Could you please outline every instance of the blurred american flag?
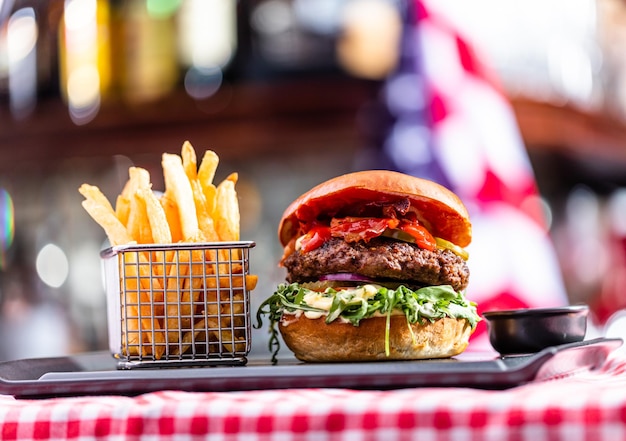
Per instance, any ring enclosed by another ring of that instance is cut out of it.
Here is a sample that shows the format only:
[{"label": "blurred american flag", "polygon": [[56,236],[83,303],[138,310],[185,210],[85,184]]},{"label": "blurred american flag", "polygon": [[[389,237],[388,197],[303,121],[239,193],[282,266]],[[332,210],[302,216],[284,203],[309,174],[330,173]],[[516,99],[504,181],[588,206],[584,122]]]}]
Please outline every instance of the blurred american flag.
[{"label": "blurred american flag", "polygon": [[[560,269],[549,237],[535,178],[512,109],[485,58],[433,2],[410,0],[404,12],[404,25],[398,69],[386,79],[381,97],[389,119],[381,142],[382,160],[378,165],[436,181],[456,192],[468,207],[474,230],[473,242],[468,248],[470,254],[469,265],[471,273],[467,296],[478,303],[479,311],[525,307],[544,307],[568,304]],[[474,334],[470,348],[489,348],[485,331],[486,325],[482,323]]]}]

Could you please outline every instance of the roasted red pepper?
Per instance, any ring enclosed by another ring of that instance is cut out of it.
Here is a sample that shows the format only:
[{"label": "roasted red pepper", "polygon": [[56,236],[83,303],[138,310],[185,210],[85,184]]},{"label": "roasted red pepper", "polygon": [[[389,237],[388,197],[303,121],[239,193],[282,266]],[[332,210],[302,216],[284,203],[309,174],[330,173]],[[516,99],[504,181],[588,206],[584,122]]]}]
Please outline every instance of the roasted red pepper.
[{"label": "roasted red pepper", "polygon": [[432,251],[436,249],[436,243],[435,239],[429,231],[425,228],[417,223],[402,222],[397,228],[401,230],[412,236],[415,240],[415,242],[420,248]]},{"label": "roasted red pepper", "polygon": [[330,239],[331,235],[330,228],[326,226],[315,226],[304,235],[300,242],[300,247],[303,252],[307,252],[318,248],[323,245],[323,243]]}]

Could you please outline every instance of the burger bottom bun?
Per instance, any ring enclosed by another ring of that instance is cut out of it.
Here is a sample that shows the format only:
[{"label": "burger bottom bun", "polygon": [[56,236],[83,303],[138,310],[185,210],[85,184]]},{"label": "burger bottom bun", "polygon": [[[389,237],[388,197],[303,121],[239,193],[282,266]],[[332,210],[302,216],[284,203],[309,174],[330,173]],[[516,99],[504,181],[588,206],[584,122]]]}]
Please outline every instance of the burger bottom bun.
[{"label": "burger bottom bun", "polygon": [[416,323],[410,325],[416,340],[408,329],[407,318],[403,315],[391,315],[389,338],[389,356],[386,355],[385,342],[386,317],[373,317],[361,320],[359,326],[337,321],[327,324],[324,317],[312,320],[303,315],[284,314],[279,324],[279,329],[285,343],[299,360],[310,362],[341,362],[426,359],[451,357],[459,354],[465,350],[473,330],[465,319],[443,318],[433,322],[427,321],[423,324]]}]

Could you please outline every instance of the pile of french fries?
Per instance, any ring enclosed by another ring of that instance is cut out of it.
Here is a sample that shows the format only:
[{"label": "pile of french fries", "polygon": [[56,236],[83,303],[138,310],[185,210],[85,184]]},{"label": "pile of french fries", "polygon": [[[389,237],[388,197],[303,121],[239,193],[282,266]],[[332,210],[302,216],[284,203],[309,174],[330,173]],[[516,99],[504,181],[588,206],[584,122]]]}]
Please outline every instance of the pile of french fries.
[{"label": "pile of french fries", "polygon": [[104,230],[112,246],[149,244],[172,245],[155,251],[148,248],[143,251],[122,253],[120,259],[122,306],[122,353],[131,356],[150,356],[157,360],[179,356],[186,351],[197,341],[217,339],[226,352],[236,352],[245,342],[245,335],[240,331],[244,304],[244,289],[251,292],[257,285],[257,276],[245,273],[240,257],[241,249],[212,247],[177,250],[182,244],[195,243],[233,242],[240,240],[240,217],[238,200],[235,186],[239,176],[234,172],[216,186],[213,182],[219,159],[215,152],[207,150],[198,166],[195,150],[189,142],[184,142],[180,155],[168,153],[162,154],[162,165],[165,188],[161,194],[153,191],[149,172],[141,167],[130,167],[128,180],[113,206],[97,186],[82,184],[78,191],[85,197],[81,204],[88,213]]}]

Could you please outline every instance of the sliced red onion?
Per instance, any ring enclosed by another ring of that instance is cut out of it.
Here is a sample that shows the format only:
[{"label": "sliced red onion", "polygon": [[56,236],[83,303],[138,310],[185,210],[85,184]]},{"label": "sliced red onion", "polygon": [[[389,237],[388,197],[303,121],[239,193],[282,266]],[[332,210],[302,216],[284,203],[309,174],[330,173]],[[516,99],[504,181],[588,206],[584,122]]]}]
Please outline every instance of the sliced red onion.
[{"label": "sliced red onion", "polygon": [[325,281],[342,281],[363,282],[369,283],[374,281],[374,279],[359,274],[353,273],[337,273],[335,274],[330,274],[322,275],[318,280]]}]

